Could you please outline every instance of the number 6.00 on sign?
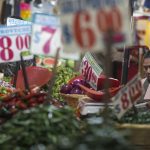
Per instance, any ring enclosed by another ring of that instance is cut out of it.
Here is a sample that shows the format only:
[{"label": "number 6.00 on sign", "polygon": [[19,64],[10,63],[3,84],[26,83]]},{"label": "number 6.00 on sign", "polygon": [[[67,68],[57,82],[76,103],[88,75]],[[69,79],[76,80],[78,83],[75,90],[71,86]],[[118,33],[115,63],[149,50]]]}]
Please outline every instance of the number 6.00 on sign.
[{"label": "number 6.00 on sign", "polygon": [[128,45],[131,41],[130,28],[129,24],[130,22],[127,4],[129,3],[125,0],[62,0],[58,3],[60,4],[61,12],[62,16],[61,17],[63,38],[65,46],[65,50],[69,52],[70,51],[81,50],[79,51],[88,50],[92,50],[96,51],[100,50],[104,50],[105,46],[105,42],[107,42],[106,33],[110,33],[111,30],[113,34],[112,36],[112,40],[114,44],[114,46],[124,46],[124,44]]}]

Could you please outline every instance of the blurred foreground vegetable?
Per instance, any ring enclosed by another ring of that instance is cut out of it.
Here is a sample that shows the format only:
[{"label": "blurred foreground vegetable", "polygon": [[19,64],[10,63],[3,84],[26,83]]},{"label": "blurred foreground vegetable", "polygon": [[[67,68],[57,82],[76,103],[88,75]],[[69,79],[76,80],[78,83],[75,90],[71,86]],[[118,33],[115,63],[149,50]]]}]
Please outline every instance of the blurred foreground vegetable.
[{"label": "blurred foreground vegetable", "polygon": [[60,109],[57,109],[53,107],[41,105],[41,106],[28,110],[19,113],[10,120],[0,127],[0,149],[5,150],[64,150],[113,150],[129,150],[130,148],[121,131],[117,131],[114,127],[112,123],[107,124],[103,122],[103,118],[99,117],[100,118],[91,118],[88,120],[78,121],[75,116],[73,111],[69,107]]}]

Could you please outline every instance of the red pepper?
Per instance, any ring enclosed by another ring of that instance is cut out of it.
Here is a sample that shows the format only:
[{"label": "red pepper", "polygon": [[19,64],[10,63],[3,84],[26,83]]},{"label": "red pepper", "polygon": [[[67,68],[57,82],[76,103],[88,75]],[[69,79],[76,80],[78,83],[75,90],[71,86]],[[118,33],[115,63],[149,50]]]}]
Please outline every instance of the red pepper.
[{"label": "red pepper", "polygon": [[[99,101],[106,101],[104,100],[105,94],[105,92],[101,91],[96,91],[88,88],[80,84],[79,83],[80,88],[85,91],[85,94],[94,100]],[[120,87],[112,88],[109,89],[110,96],[112,97],[113,96],[120,90],[121,86]]]},{"label": "red pepper", "polygon": [[117,93],[122,87],[123,86],[118,86],[120,87],[109,88],[109,92],[111,97],[115,96]]},{"label": "red pepper", "polygon": [[41,96],[37,98],[37,102],[39,103],[43,103],[45,101],[45,97]]},{"label": "red pepper", "polygon": [[27,105],[22,102],[23,101],[19,101],[15,104],[19,107],[17,108],[23,109],[27,109]]},{"label": "red pepper", "polygon": [[35,101],[34,103],[30,103],[29,105],[30,107],[34,107],[38,105],[37,104]]},{"label": "red pepper", "polygon": [[99,91],[99,92],[88,88],[80,84],[81,85],[79,85],[81,89],[85,91],[85,94],[94,100],[98,101],[102,101],[102,99],[103,99],[105,94],[103,93],[105,92]]},{"label": "red pepper", "polygon": [[[106,76],[104,75],[100,75],[98,79],[97,90],[101,90],[105,88],[104,87],[106,80]],[[119,87],[120,85],[120,81],[118,79],[110,78],[112,77],[108,78],[110,86],[109,84],[110,89],[112,87]],[[83,79],[83,76],[81,75],[79,76],[77,76],[71,79],[68,83],[69,84],[73,82],[74,80],[79,79]]]}]

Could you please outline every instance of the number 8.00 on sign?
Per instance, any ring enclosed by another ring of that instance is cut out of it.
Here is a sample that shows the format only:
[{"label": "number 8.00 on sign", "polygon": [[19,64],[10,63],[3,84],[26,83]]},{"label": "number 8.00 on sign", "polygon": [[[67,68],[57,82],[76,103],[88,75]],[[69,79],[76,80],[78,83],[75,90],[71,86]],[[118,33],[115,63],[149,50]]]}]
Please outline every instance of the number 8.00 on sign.
[{"label": "number 8.00 on sign", "polygon": [[0,63],[7,62],[19,61],[20,59],[20,54],[21,52],[29,50],[30,42],[31,26],[16,26],[12,27],[1,27],[0,30]]},{"label": "number 8.00 on sign", "polygon": [[138,100],[142,99],[143,93],[144,91],[141,83],[141,79],[139,75],[136,76],[128,83],[127,84],[124,88],[120,90],[118,94],[114,97],[113,98],[114,110],[118,118],[120,118],[135,104]]}]

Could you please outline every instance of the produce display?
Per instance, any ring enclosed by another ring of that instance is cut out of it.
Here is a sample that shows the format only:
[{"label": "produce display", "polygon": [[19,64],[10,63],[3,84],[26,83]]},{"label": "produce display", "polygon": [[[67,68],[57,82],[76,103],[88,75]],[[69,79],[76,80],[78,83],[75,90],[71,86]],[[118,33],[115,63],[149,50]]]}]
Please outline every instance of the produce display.
[{"label": "produce display", "polygon": [[64,84],[67,84],[69,80],[70,80],[76,76],[77,76],[78,73],[75,73],[70,67],[66,67],[62,65],[61,66],[57,68],[57,72],[56,79],[55,83],[52,89],[52,97],[53,97],[59,100],[63,100],[60,94],[60,90],[63,85],[64,87]]},{"label": "produce display", "polygon": [[[129,4],[124,1],[124,3],[111,0],[106,2],[94,1],[68,1],[62,0],[59,2],[56,0],[43,1],[37,0],[25,0],[19,1],[11,0],[14,2],[8,2],[4,1],[1,18],[0,39],[0,139],[0,150],[141,150],[134,147],[140,145],[140,139],[148,138],[147,134],[144,138],[139,136],[138,143],[132,143],[132,136],[133,132],[128,132],[119,127],[127,124],[129,125],[136,124],[143,125],[150,125],[150,100],[148,99],[150,78],[149,67],[147,57],[145,54],[149,51],[149,47],[142,45],[131,45],[133,41],[137,41],[130,33],[135,30],[137,25],[135,16],[131,19],[135,21],[132,26],[132,31],[128,28],[131,23],[129,13],[122,8],[126,7],[127,10]],[[22,20],[17,13],[25,11],[26,7],[30,8],[31,20],[29,21]],[[119,39],[121,34],[122,40],[113,40],[114,36]],[[8,9],[9,5],[11,14],[6,14]],[[142,31],[138,30],[139,36],[145,29]],[[19,17],[10,17],[6,18],[5,16],[14,16]],[[146,97],[144,102],[143,100],[144,93]],[[83,4],[87,2],[87,6]],[[130,81],[127,79],[132,77]],[[150,144],[147,149],[150,149]],[[137,74],[134,78],[133,75]]]},{"label": "produce display", "polygon": [[79,77],[75,77],[73,81],[72,82],[68,81],[70,82],[61,86],[60,92],[64,94],[84,94],[84,91],[80,88],[79,84],[85,85],[85,86],[89,87],[91,86],[87,83],[86,82],[86,81],[81,78],[80,79],[80,75]]},{"label": "produce display", "polygon": [[121,118],[122,119],[117,121],[120,123],[124,123],[139,124],[150,124],[150,110],[145,108],[145,110],[144,111],[140,111],[136,114],[132,111],[134,110],[132,110],[126,114],[125,115],[125,116]]},{"label": "produce display", "polygon": [[[100,91],[96,91],[86,87],[82,85],[79,85],[81,89],[83,89],[85,92],[85,94],[94,100],[99,101],[103,100],[104,101],[105,101],[106,91],[102,90]],[[108,91],[111,97],[115,96],[116,93],[117,95],[117,92],[121,89],[120,85],[119,87],[109,88]]]},{"label": "produce display", "polygon": [[[83,120],[85,121],[78,121],[72,109],[68,107],[60,109],[48,106],[41,105],[41,106],[33,108],[32,109],[23,111],[19,113],[13,118],[8,122],[0,126],[0,149],[10,150],[10,149],[14,150],[18,149],[19,150],[25,150],[29,149],[33,150],[42,149],[51,150],[49,149],[56,150],[78,150],[87,149],[95,149],[93,150],[103,149],[112,150],[112,145],[115,150],[130,150],[131,148],[126,139],[127,134],[122,134],[122,132],[116,130],[112,122],[107,125],[103,122],[96,124],[94,122]],[[96,118],[101,120],[103,118]]]},{"label": "produce display", "polygon": [[[42,67],[50,69],[54,66],[55,60],[54,58],[50,57],[36,56],[36,59],[35,59],[37,66],[42,66]],[[60,66],[61,65],[61,61],[58,61],[57,67],[58,66]]]},{"label": "produce display", "polygon": [[9,89],[14,89],[13,85],[9,82],[6,81],[10,81],[10,78],[4,78],[6,79],[0,80],[0,87],[11,88]]},{"label": "produce display", "polygon": [[0,118],[7,119],[11,117],[12,117],[12,115],[16,114],[19,110],[23,110],[28,109],[32,107],[34,107],[41,104],[45,102],[47,97],[46,95],[47,95],[46,93],[41,91],[37,92],[32,91],[31,93],[27,93],[19,90],[17,90],[13,92],[6,96],[6,95],[2,97],[1,96],[0,111]]},{"label": "produce display", "polygon": [[0,90],[0,99],[1,99],[6,96],[12,93],[14,91],[12,89],[7,87],[2,87],[1,85]]},{"label": "produce display", "polygon": [[[98,89],[102,89],[101,90],[97,90],[97,91],[91,88],[90,86],[82,76],[81,75],[71,79],[68,83],[61,86],[60,92],[64,94],[84,94],[88,96],[94,100],[99,101],[103,100],[105,97],[105,93],[104,88],[105,88],[104,86],[106,81],[106,77],[105,75],[101,75],[98,80]],[[113,97],[121,88],[119,80],[113,78],[109,78],[108,80],[110,85],[108,86],[110,87],[108,91],[109,91],[110,96]]]}]

